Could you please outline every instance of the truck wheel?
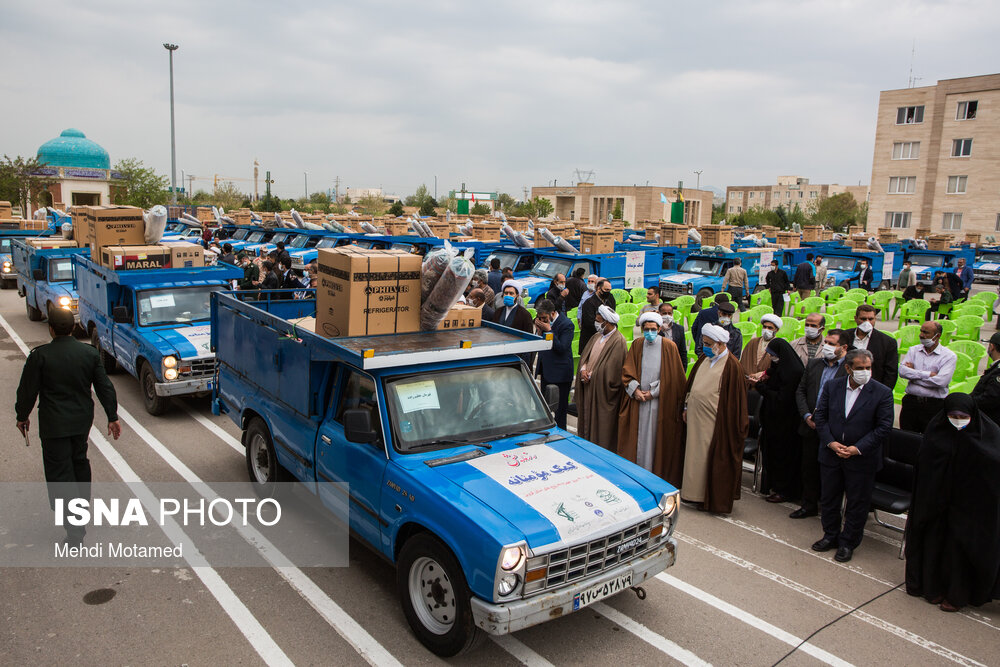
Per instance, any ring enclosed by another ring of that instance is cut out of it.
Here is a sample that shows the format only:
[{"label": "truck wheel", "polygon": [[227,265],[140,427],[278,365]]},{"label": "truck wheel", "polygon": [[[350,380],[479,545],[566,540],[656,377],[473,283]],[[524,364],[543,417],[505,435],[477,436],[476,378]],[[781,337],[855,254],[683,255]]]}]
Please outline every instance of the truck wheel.
[{"label": "truck wheel", "polygon": [[701,304],[703,299],[707,297],[711,297],[714,293],[710,288],[703,288],[699,290],[695,298],[695,303],[692,305],[691,312],[699,312],[701,309]]},{"label": "truck wheel", "polygon": [[397,564],[397,586],[403,611],[412,630],[424,646],[440,657],[451,657],[470,650],[483,635],[475,625],[469,600],[471,596],[462,570],[453,554],[441,541],[427,533],[417,533],[402,546]]},{"label": "truck wheel", "polygon": [[886,291],[890,289],[891,289],[891,285],[890,281],[886,280],[882,280],[879,286],[877,291]]},{"label": "truck wheel", "polygon": [[37,308],[31,305],[25,297],[25,302],[27,318],[31,321],[36,322],[43,320],[43,315],[41,311]]},{"label": "truck wheel", "polygon": [[159,416],[163,414],[167,411],[169,404],[169,397],[162,397],[157,395],[155,390],[156,378],[149,363],[144,361],[140,371],[139,382],[143,397],[144,407],[149,414],[155,416]]},{"label": "truck wheel", "polygon": [[250,421],[245,434],[246,460],[249,477],[257,493],[262,497],[273,497],[276,492],[275,483],[289,481],[291,477],[278,461],[274,445],[268,427],[262,419],[255,418]]},{"label": "truck wheel", "polygon": [[91,334],[91,344],[99,353],[101,363],[107,375],[113,374],[117,369],[117,360],[101,348],[99,337],[96,327]]},{"label": "truck wheel", "polygon": [[846,290],[847,290],[851,289],[849,280],[843,280],[839,285]]}]

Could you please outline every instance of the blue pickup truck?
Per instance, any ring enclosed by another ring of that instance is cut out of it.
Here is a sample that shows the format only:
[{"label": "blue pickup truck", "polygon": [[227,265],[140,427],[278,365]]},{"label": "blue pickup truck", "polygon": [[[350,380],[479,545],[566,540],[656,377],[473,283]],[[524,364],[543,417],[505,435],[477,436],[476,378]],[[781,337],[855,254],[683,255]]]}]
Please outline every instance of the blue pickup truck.
[{"label": "blue pickup truck", "polygon": [[120,366],[139,381],[145,409],[153,416],[167,412],[171,396],[203,394],[211,391],[215,368],[215,357],[209,346],[209,303],[211,292],[231,288],[230,280],[242,278],[242,270],[222,264],[211,267],[114,271],[78,255],[73,258],[79,302],[78,308],[80,325],[100,353],[105,369],[110,373]]},{"label": "blue pickup truck", "polygon": [[18,294],[24,298],[27,316],[30,321],[39,321],[44,320],[49,309],[53,307],[63,308],[72,311],[78,320],[78,297],[74,281],[74,268],[73,259],[74,255],[89,256],[89,248],[68,247],[50,248],[38,248],[23,240],[18,239],[12,242],[12,257],[17,276]]},{"label": "blue pickup truck", "polygon": [[[213,409],[228,415],[243,432],[249,477],[263,495],[276,492],[279,480],[297,480],[311,487],[331,509],[350,503],[349,527],[366,545],[395,565],[401,607],[416,637],[435,654],[448,657],[471,647],[482,633],[502,635],[567,615],[603,598],[636,586],[674,563],[678,492],[658,477],[604,449],[555,426],[552,413],[517,354],[549,349],[551,341],[497,326],[366,337],[323,338],[287,320],[315,307],[311,299],[291,303],[242,301],[242,293],[218,293],[212,296],[212,342],[219,364]],[[347,490],[323,492],[329,486],[346,486]]]},{"label": "blue pickup truck", "polygon": [[975,262],[972,266],[974,272],[975,280],[982,282],[1000,282],[1000,247],[988,247],[977,249]]},{"label": "blue pickup truck", "polygon": [[12,252],[12,243],[18,239],[24,239],[46,237],[52,234],[52,229],[40,231],[13,229],[0,229],[0,288],[7,289],[14,287],[17,282],[17,274],[14,264]]},{"label": "blue pickup truck", "polygon": [[[699,309],[703,299],[721,291],[726,271],[734,265],[734,260],[739,258],[743,267],[747,272],[750,291],[753,292],[757,287],[759,272],[760,253],[738,252],[696,252],[689,255],[678,269],[665,272],[659,282],[660,293],[662,298],[669,301],[683,295],[693,295],[696,300],[692,310]],[[781,250],[775,250],[774,255],[784,267],[785,259]]]},{"label": "blue pickup truck", "polygon": [[528,297],[532,303],[537,302],[550,287],[552,281],[557,274],[562,274],[568,278],[579,268],[584,268],[585,276],[593,274],[608,279],[613,289],[628,289],[626,278],[629,273],[630,256],[638,256],[641,260],[641,265],[634,266],[636,286],[649,287],[658,285],[665,266],[665,255],[661,248],[656,247],[630,252],[620,252],[605,254],[574,254],[545,250],[535,250],[535,263],[528,276],[518,280],[522,286],[522,297]]},{"label": "blue pickup truck", "polygon": [[946,272],[954,272],[958,259],[965,259],[968,266],[972,267],[975,262],[975,251],[971,248],[953,248],[943,251],[936,251],[916,249],[908,246],[905,251],[905,258],[911,262],[912,270],[917,273],[917,281],[927,285],[932,284],[934,272],[940,270]]}]

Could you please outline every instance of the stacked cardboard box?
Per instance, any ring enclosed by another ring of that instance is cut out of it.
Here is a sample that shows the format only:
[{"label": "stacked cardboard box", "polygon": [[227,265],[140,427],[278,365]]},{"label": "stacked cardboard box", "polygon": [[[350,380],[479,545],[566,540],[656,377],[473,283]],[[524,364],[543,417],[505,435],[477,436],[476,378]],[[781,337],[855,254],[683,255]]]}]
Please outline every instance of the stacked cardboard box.
[{"label": "stacked cardboard box", "polygon": [[569,239],[574,237],[576,230],[572,223],[536,223],[534,235],[534,248],[548,248],[553,246],[540,234],[540,229],[548,229],[551,233],[553,237],[560,236],[564,239]]},{"label": "stacked cardboard box", "polygon": [[12,209],[12,205],[10,201],[5,201],[0,201],[0,219],[9,219],[13,217]]},{"label": "stacked cardboard box", "polygon": [[703,245],[715,246],[719,245],[728,247],[732,245],[734,238],[734,230],[733,226],[727,225],[711,225],[700,229]]},{"label": "stacked cardboard box", "polygon": [[917,228],[915,231],[915,238],[920,239],[928,239],[932,235],[931,228]]},{"label": "stacked cardboard box", "polygon": [[949,235],[931,235],[927,237],[928,250],[941,251],[950,249],[952,240]]},{"label": "stacked cardboard box", "polygon": [[667,246],[684,245],[687,241],[687,234],[688,230],[686,226],[667,222],[664,222],[660,227],[659,231],[660,235],[660,246]]},{"label": "stacked cardboard box", "polygon": [[848,232],[851,236],[858,234],[865,234],[866,232],[865,226],[861,225],[853,225],[848,227]]},{"label": "stacked cardboard box", "polygon": [[100,261],[101,265],[114,270],[143,270],[161,268],[169,268],[171,264],[171,249],[160,245],[131,245],[125,246],[109,245],[100,248]]},{"label": "stacked cardboard box", "polygon": [[495,242],[500,240],[500,231],[501,227],[500,223],[484,222],[474,222],[472,230],[474,239],[482,241]]},{"label": "stacked cardboard box", "polygon": [[54,237],[46,237],[42,238],[35,238],[26,240],[28,244],[37,249],[47,249],[71,247],[77,247],[75,241]]},{"label": "stacked cardboard box", "polygon": [[868,236],[864,234],[857,235],[850,236],[850,244],[852,250],[868,250]]},{"label": "stacked cardboard box", "polygon": [[777,232],[777,243],[787,248],[800,248],[800,234],[795,232],[785,231]]},{"label": "stacked cardboard box", "polygon": [[199,206],[196,210],[196,216],[198,220],[204,223],[215,223],[215,218],[211,207]]},{"label": "stacked cardboard box", "polygon": [[965,235],[965,243],[974,244],[981,244],[982,234],[977,232],[967,232]]},{"label": "stacked cardboard box", "polygon": [[140,246],[145,244],[143,212],[141,208],[121,206],[91,206],[84,209],[83,220],[84,229],[80,230],[74,229],[74,235],[81,247],[89,246],[93,258],[102,257],[100,249],[106,246]]},{"label": "stacked cardboard box", "polygon": [[528,232],[529,217],[509,217],[507,220],[507,224],[514,230],[523,234]]},{"label": "stacked cardboard box", "polygon": [[167,209],[168,213],[167,216],[169,220],[179,220],[183,212],[183,207],[179,206],[168,206]]},{"label": "stacked cardboard box", "polygon": [[170,250],[170,259],[169,266],[172,268],[186,268],[201,267],[205,266],[205,259],[203,246],[183,241],[163,241],[160,245]]},{"label": "stacked cardboard box", "polygon": [[761,227],[761,233],[763,237],[770,238],[775,238],[779,230],[779,228],[775,226],[765,226],[767,225]]},{"label": "stacked cardboard box", "polygon": [[455,304],[449,311],[437,328],[441,330],[477,327],[481,326],[482,322],[482,307],[478,308],[464,304]]},{"label": "stacked cardboard box", "polygon": [[393,236],[403,236],[408,234],[408,223],[404,220],[392,219],[394,220],[389,220],[384,223],[386,234]]},{"label": "stacked cardboard box", "polygon": [[445,222],[428,222],[427,224],[431,232],[435,237],[443,239],[448,239],[450,236],[451,223]]},{"label": "stacked cardboard box", "polygon": [[421,257],[399,250],[375,250],[352,245],[329,249],[320,249],[318,255],[317,320],[316,333],[329,337],[368,335],[413,332],[419,330]]},{"label": "stacked cardboard box", "polygon": [[580,230],[580,252],[584,254],[606,254],[614,252],[614,232],[609,228],[584,228]]},{"label": "stacked cardboard box", "polygon": [[818,225],[811,225],[802,227],[802,241],[807,242],[817,242],[822,240],[823,236],[823,227]]},{"label": "stacked cardboard box", "polygon": [[877,231],[877,239],[880,244],[894,243],[898,243],[898,236],[894,229],[890,228],[879,228]]}]

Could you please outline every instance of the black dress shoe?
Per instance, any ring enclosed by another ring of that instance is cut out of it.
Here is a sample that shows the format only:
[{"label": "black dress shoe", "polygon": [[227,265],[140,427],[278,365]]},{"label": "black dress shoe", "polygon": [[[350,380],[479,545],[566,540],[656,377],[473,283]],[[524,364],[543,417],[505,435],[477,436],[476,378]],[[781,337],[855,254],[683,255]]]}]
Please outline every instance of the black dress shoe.
[{"label": "black dress shoe", "polygon": [[853,555],[853,549],[849,547],[845,546],[840,546],[834,556],[834,560],[838,562],[845,563],[851,560]]},{"label": "black dress shoe", "polygon": [[765,496],[765,501],[771,503],[782,503],[786,501],[786,497],[778,493],[773,493],[766,497]]},{"label": "black dress shoe", "polygon": [[789,514],[789,517],[793,519],[798,519],[817,516],[818,513],[817,508],[812,508],[804,506],[795,510]]},{"label": "black dress shoe", "polygon": [[825,537],[822,538],[822,539],[816,542],[811,546],[812,550],[819,552],[825,552],[837,547],[837,540]]}]

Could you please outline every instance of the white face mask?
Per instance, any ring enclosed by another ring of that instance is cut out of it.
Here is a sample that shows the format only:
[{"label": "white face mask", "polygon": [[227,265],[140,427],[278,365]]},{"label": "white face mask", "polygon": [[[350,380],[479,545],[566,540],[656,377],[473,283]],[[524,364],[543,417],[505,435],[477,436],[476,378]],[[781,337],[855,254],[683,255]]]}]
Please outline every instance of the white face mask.
[{"label": "white face mask", "polygon": [[587,289],[589,292],[593,292],[597,286],[593,283],[587,283]]},{"label": "white face mask", "polygon": [[920,338],[920,343],[926,348],[931,348],[937,343],[936,336],[929,339]]},{"label": "white face mask", "polygon": [[664,314],[663,319],[664,326],[670,326],[673,322],[673,316],[671,315],[665,315]]},{"label": "white face mask", "polygon": [[814,339],[818,337],[820,331],[818,327],[806,326],[804,329],[805,336],[809,339]]},{"label": "white face mask", "polygon": [[861,385],[868,383],[871,378],[871,370],[852,370],[852,376],[856,384]]},{"label": "white face mask", "polygon": [[836,349],[833,345],[827,344],[822,345],[822,355],[824,359],[828,360],[832,360],[836,358]]},{"label": "white face mask", "polygon": [[766,328],[762,330],[762,339],[769,341],[774,338],[776,332]]},{"label": "white face mask", "polygon": [[961,430],[967,427],[971,422],[971,418],[957,418],[948,416],[948,420],[953,426],[957,430]]},{"label": "white face mask", "polygon": [[720,325],[725,326],[729,325],[731,322],[731,318],[727,317],[719,317],[718,321]]},{"label": "white face mask", "polygon": [[866,320],[858,325],[858,329],[866,334],[868,334],[873,330],[873,326],[871,322]]}]

